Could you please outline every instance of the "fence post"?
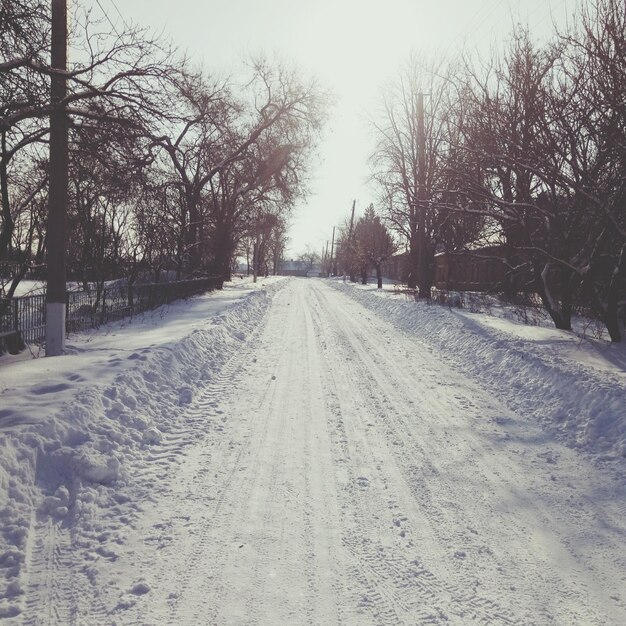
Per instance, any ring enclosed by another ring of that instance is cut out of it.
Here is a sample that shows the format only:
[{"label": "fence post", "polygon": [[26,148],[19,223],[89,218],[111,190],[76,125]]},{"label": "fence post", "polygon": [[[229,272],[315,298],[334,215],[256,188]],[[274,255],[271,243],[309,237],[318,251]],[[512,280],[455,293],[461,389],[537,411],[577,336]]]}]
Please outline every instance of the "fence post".
[{"label": "fence post", "polygon": [[16,335],[19,333],[19,300],[17,299],[13,299],[14,309],[14,328]]}]

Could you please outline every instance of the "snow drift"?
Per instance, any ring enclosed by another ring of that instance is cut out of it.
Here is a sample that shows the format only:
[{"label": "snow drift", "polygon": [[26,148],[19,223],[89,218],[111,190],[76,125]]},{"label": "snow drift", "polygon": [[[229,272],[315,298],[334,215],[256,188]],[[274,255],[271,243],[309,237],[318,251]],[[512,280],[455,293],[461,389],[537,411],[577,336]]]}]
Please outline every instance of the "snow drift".
[{"label": "snow drift", "polygon": [[[115,351],[88,374],[81,368],[88,368],[80,352],[87,347],[78,340],[76,354],[57,361],[59,372],[49,367],[43,371],[55,376],[55,382],[37,375],[43,360],[29,362],[24,370],[33,376],[33,384],[20,390],[19,397],[14,388],[3,389],[0,419],[0,573],[0,619],[20,615],[28,575],[23,564],[28,561],[29,537],[40,516],[79,519],[81,531],[97,528],[97,511],[114,505],[123,496],[129,462],[143,456],[146,465],[151,462],[150,449],[166,433],[173,433],[184,426],[180,422],[184,415],[178,408],[192,402],[195,393],[216,375],[259,325],[271,301],[271,292],[280,287],[279,282],[264,290],[253,291],[232,305],[218,310],[212,317],[200,318],[199,326],[180,339],[159,345]],[[114,482],[115,490],[105,489]]]},{"label": "snow drift", "polygon": [[[388,293],[382,294],[345,283],[333,282],[334,286],[388,321],[438,350],[442,358],[462,369],[504,400],[512,410],[534,417],[559,436],[567,445],[585,450],[608,460],[626,456],[626,379],[606,371],[601,371],[566,356],[559,343],[576,341],[573,337],[563,331],[551,331],[546,339],[531,341],[484,323],[482,315],[470,315],[443,307],[417,302]],[[606,350],[619,350],[622,346],[607,346]],[[534,329],[525,329],[527,335],[531,336]]]}]

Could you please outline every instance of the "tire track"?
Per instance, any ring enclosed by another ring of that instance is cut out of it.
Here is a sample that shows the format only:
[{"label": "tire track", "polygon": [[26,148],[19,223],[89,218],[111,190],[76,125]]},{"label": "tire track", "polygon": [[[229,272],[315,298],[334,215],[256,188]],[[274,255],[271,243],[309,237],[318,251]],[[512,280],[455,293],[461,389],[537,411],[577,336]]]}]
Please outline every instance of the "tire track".
[{"label": "tire track", "polygon": [[[432,357],[416,341],[415,364],[402,356],[406,346],[406,337],[394,353],[394,341],[388,340],[383,344],[372,331],[387,333],[393,338],[394,331],[378,320],[374,325],[370,312],[358,306],[342,308],[329,301],[326,308],[332,315],[337,333],[335,339],[343,348],[357,386],[376,412],[379,436],[385,438],[415,499],[429,515],[434,542],[449,546],[469,547],[479,554],[486,547],[487,560],[483,559],[478,573],[474,564],[466,561],[466,549],[455,552],[458,567],[443,573],[446,581],[458,580],[446,590],[462,603],[461,613],[467,620],[467,606],[471,607],[474,620],[491,622],[495,615],[501,623],[532,623],[540,615],[539,623],[554,623],[554,609],[575,624],[584,614],[591,623],[600,623],[604,620],[594,609],[584,603],[590,591],[577,577],[565,580],[528,540],[528,529],[497,509],[490,508],[489,527],[505,538],[499,541],[500,566],[488,548],[479,543],[485,532],[480,537],[470,526],[459,524],[463,512],[456,503],[471,503],[476,496],[474,484],[483,483],[495,486],[500,492],[514,494],[527,519],[532,519],[535,529],[559,528],[559,524],[522,493],[512,479],[520,470],[503,457],[498,460],[505,465],[498,471],[485,461],[489,456],[473,432],[466,431],[461,457],[455,452],[455,462],[462,458],[464,467],[473,467],[477,473],[470,479],[447,477],[451,469],[445,452],[450,443],[446,433],[455,433],[463,422],[449,415],[465,415],[472,402],[465,402],[462,395],[440,397],[433,405],[433,389],[423,372],[433,368]],[[531,572],[539,579],[528,580],[522,594],[516,590],[508,593],[511,606],[507,609],[477,591],[474,581],[483,576],[483,566],[488,565],[494,576],[492,593],[498,593],[497,573],[504,571],[503,562],[511,569],[517,569],[520,560],[536,564]],[[566,572],[575,573],[577,568],[564,546],[543,530],[541,538],[559,564],[570,562]],[[512,543],[518,554],[503,554],[502,548]],[[318,290],[318,297],[333,299],[331,290]],[[481,392],[467,385],[472,397],[481,397]],[[559,590],[555,597],[546,595],[546,589]],[[482,406],[491,404],[488,398],[481,398]],[[546,607],[546,599],[552,605],[553,611]],[[417,440],[416,433],[421,433],[424,437]]]},{"label": "tire track", "polygon": [[[328,301],[324,292],[317,287],[315,294],[321,304],[319,308],[328,314],[331,320],[320,320],[320,332],[328,328],[326,343],[337,346],[341,350],[330,362],[348,364],[348,368],[339,366],[329,375],[329,386],[333,381],[342,381],[343,388],[335,392],[337,397],[344,397],[350,392],[361,399],[358,406],[346,411],[360,417],[351,431],[347,433],[348,440],[359,440],[362,448],[370,447],[370,454],[374,455],[368,437],[369,431],[378,431],[373,439],[379,448],[386,439],[388,446],[380,458],[394,457],[402,447],[392,445],[398,438],[398,424],[390,423],[390,429],[380,429],[380,417],[399,412],[400,405],[406,402],[393,378],[380,361],[358,342],[364,338],[354,336],[353,326],[359,327],[354,316]],[[448,582],[457,578],[449,569],[443,571],[445,578],[441,579],[429,571],[426,576],[429,586],[423,584],[423,574],[415,575],[416,571],[423,572],[424,564],[420,562],[419,571],[414,566],[417,561],[398,555],[398,551],[381,549],[366,542],[366,546],[359,546],[362,562],[373,573],[372,580],[377,581],[391,598],[393,606],[401,607],[409,623],[442,623],[448,620],[446,612],[479,621],[484,620],[494,623],[510,624],[521,623],[496,603],[465,593],[466,585],[461,581],[454,584]],[[416,495],[402,470],[403,465],[399,463],[393,474],[387,476],[386,482],[393,487],[397,495],[405,494],[405,504],[399,511],[395,502],[392,516],[402,539],[417,535],[409,520],[418,513],[407,516],[404,511],[414,507],[406,502],[407,491]],[[419,526],[422,533],[427,530],[426,544],[431,549],[446,545],[438,535],[435,524],[419,513]],[[397,591],[413,584],[416,579],[421,579],[417,588],[422,592],[422,600],[407,603],[406,595]],[[439,569],[448,556],[441,549],[427,557],[427,561],[438,561]],[[422,461],[428,458],[427,450],[413,446],[411,452]],[[432,610],[422,611],[423,602],[435,603]],[[438,596],[447,600],[438,606],[436,600]],[[406,547],[413,549],[412,540],[406,539]],[[372,516],[372,511],[364,511],[362,517]],[[390,505],[387,501],[374,509]],[[411,434],[402,430],[403,437]],[[401,461],[407,461],[405,452]],[[427,510],[429,515],[436,507]],[[397,484],[398,480],[404,482],[402,486]]]}]

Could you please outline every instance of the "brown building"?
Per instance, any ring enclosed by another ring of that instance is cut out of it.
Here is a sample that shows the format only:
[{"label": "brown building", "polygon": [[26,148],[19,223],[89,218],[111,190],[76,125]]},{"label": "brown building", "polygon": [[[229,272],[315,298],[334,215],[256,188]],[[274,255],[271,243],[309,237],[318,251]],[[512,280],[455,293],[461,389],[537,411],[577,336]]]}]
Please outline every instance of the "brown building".
[{"label": "brown building", "polygon": [[509,274],[509,269],[505,261],[505,251],[503,245],[485,247],[471,251],[438,253],[435,257],[435,278],[434,283],[437,289],[461,291],[486,291],[495,290],[503,286]]}]

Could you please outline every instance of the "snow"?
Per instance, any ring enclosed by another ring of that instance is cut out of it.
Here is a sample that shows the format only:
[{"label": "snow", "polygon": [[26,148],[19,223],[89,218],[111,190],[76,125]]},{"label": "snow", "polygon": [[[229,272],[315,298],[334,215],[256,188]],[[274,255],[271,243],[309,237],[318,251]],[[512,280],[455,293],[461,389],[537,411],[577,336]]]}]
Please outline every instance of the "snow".
[{"label": "snow", "polygon": [[269,279],[256,284],[240,280],[217,292],[189,299],[136,319],[68,338],[68,356],[51,359],[2,358],[0,365],[0,616],[10,623],[350,624],[626,624],[626,458],[624,348],[546,328],[524,327],[509,320],[422,304],[393,293],[317,279]]},{"label": "snow", "polygon": [[[46,294],[46,281],[36,280],[22,279],[15,290],[14,297],[21,297]],[[72,282],[68,282],[67,287],[69,291],[78,291],[82,289],[82,283]],[[112,284],[118,281],[109,281],[105,284]]]},{"label": "snow", "polygon": [[14,296],[19,297],[35,295],[39,295],[45,293],[46,286],[45,281],[38,281],[25,279],[20,281],[15,291]]},{"label": "snow", "polygon": [[[124,480],[128,459],[144,452],[175,426],[170,417],[180,405],[191,403],[195,388],[205,385],[238,347],[245,335],[245,328],[253,326],[268,305],[267,285],[281,280],[270,279],[256,285],[243,280],[227,285],[224,290],[170,305],[136,318],[70,337],[66,345],[68,355],[52,359],[32,359],[28,353],[0,359],[0,508],[0,561],[7,577],[7,589],[0,593],[0,599],[5,603],[21,599],[24,590],[13,583],[25,577],[22,571],[28,548],[28,536],[34,534],[33,512],[57,518],[67,516],[70,492],[75,514],[99,504],[105,506],[108,495],[97,489]],[[18,602],[0,611],[11,615],[20,608]]]},{"label": "snow", "polygon": [[626,455],[626,344],[612,344],[605,341],[582,337],[570,332],[516,323],[508,319],[416,302],[411,298],[385,290],[377,290],[371,286],[359,286],[335,281],[334,286],[406,331],[421,337],[447,360],[484,383],[506,401],[511,408],[530,415],[559,434],[560,438],[569,445],[580,448],[609,460]]}]

